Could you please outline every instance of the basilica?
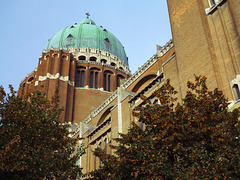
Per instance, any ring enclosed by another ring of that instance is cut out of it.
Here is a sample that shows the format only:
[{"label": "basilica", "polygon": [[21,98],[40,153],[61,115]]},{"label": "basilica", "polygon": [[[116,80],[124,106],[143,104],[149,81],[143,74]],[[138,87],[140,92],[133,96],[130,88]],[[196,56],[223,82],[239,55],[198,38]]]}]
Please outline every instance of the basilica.
[{"label": "basilica", "polygon": [[194,79],[194,74],[207,76],[209,89],[220,88],[229,100],[229,110],[239,106],[240,92],[239,88],[240,84],[240,4],[238,0],[167,0],[172,34],[172,39],[161,46],[157,46],[156,53],[141,66],[137,71],[132,74],[129,69],[128,58],[121,43],[106,27],[98,26],[96,22],[88,17],[77,23],[69,25],[58,32],[49,39],[38,61],[38,67],[22,80],[18,93],[22,95],[26,94],[32,90],[39,90],[47,93],[48,98],[52,97],[58,87],[60,96],[60,105],[64,110],[59,120],[62,123],[67,123],[71,124],[72,137],[80,137],[79,146],[83,144],[89,148],[77,163],[83,168],[83,173],[92,171],[100,166],[99,160],[91,153],[97,146],[103,149],[108,153],[113,153],[109,145],[116,143],[112,139],[119,137],[119,133],[126,133],[131,123],[138,120],[132,116],[132,110],[143,103],[139,96],[144,95],[154,103],[160,103],[151,94],[160,88],[166,79],[171,79],[171,84],[178,92],[178,99],[185,97],[187,81]]}]

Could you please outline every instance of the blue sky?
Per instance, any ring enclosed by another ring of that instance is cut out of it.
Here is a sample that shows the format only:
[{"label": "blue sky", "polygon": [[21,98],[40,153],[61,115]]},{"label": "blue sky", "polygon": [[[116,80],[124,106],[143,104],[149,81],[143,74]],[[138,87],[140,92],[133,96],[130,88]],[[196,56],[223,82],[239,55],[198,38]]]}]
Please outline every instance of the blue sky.
[{"label": "blue sky", "polygon": [[91,17],[98,26],[103,26],[115,35],[121,42],[125,48],[129,61],[130,69],[133,73],[149,59],[156,51],[157,44],[162,46],[171,39],[171,32],[166,0],[20,0],[8,1],[1,0],[0,13],[0,19],[1,25],[0,32],[1,36],[0,47],[0,85],[3,85],[6,90],[10,83],[17,89],[22,79],[36,68],[38,63],[38,59],[48,41],[55,33],[68,26],[80,21],[86,17],[85,13],[90,11]]}]

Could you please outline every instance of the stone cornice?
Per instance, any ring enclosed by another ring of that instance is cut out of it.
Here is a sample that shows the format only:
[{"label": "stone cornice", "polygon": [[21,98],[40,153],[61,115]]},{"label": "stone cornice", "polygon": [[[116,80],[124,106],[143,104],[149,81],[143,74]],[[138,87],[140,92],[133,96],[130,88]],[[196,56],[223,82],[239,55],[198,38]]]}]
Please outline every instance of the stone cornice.
[{"label": "stone cornice", "polygon": [[173,43],[171,39],[170,41],[165,44],[165,46],[164,46],[152,57],[140,68],[121,86],[126,89],[128,87],[137,79],[145,72],[155,63],[157,62],[158,58],[158,57],[162,57],[164,55],[173,47]]},{"label": "stone cornice", "polygon": [[[77,59],[79,58],[77,57],[82,55],[86,56],[89,55],[93,56],[97,56],[103,59],[109,60],[108,61],[109,64],[107,64],[104,66],[108,66],[114,69],[120,69],[117,67],[111,66],[110,64],[111,62],[116,63],[117,66],[121,66],[126,70],[121,71],[124,72],[126,74],[131,75],[131,73],[127,64],[123,63],[125,62],[116,56],[106,51],[101,50],[93,48],[84,48],[86,47],[78,48],[70,48],[66,49],[60,48],[55,48],[51,47],[50,49],[46,50],[44,48],[43,53],[47,53],[51,51],[60,51],[60,50],[66,53],[70,53]],[[96,63],[100,63],[100,65],[105,65],[103,64],[99,62],[98,62]],[[86,61],[89,62],[90,64],[90,61]]]},{"label": "stone cornice", "polygon": [[131,74],[132,73],[128,70],[129,71],[125,71],[121,69],[114,66],[108,65],[110,64],[105,64],[98,62],[83,60],[77,60],[77,63],[87,63],[96,65],[108,67],[112,69],[115,69],[121,72],[130,76]]},{"label": "stone cornice", "polygon": [[74,81],[70,81],[69,78],[69,76],[61,76],[60,73],[58,73],[54,75],[53,75],[49,73],[48,72],[46,76],[39,76],[38,80],[36,81],[35,82],[35,86],[38,86],[38,82],[40,81],[44,81],[48,79],[50,79],[54,80],[58,79],[64,82],[68,82],[69,85],[74,86],[75,82]]},{"label": "stone cornice", "polygon": [[215,4],[210,4],[209,3],[210,7],[205,9],[206,15],[208,15],[212,13],[216,10],[218,6],[222,5],[223,3],[227,1],[228,0],[215,0]]}]

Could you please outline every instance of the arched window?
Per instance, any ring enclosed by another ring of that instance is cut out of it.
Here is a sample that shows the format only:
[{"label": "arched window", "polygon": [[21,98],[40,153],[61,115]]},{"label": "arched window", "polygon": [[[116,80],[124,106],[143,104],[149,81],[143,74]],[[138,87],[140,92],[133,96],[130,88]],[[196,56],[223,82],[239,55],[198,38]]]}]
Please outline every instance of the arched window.
[{"label": "arched window", "polygon": [[96,155],[94,155],[94,170],[96,170],[96,159],[97,159]]},{"label": "arched window", "polygon": [[[102,165],[100,158],[99,159],[99,166],[101,169]],[[99,148],[102,149],[102,143],[100,141],[99,146]]]},{"label": "arched window", "polygon": [[104,142],[105,144],[105,149],[104,150],[107,155],[107,144],[108,146],[107,137]]},{"label": "arched window", "polygon": [[85,67],[81,67],[77,68],[75,79],[75,86],[78,87],[84,87],[85,72]]},{"label": "arched window", "polygon": [[103,64],[106,64],[107,62],[107,60],[106,59],[102,59],[99,61]]},{"label": "arched window", "polygon": [[98,78],[99,72],[97,72],[101,70],[97,68],[91,68],[90,73],[90,83],[89,87],[92,88],[98,89]]},{"label": "arched window", "polygon": [[110,63],[112,64],[110,65],[115,67],[117,65],[114,63]]},{"label": "arched window", "polygon": [[79,56],[78,59],[81,60],[86,60],[86,56]]},{"label": "arched window", "polygon": [[104,74],[104,90],[106,91],[110,91],[111,87],[111,75],[109,74]]},{"label": "arched window", "polygon": [[31,83],[33,82],[34,78],[35,77],[32,77],[28,79],[28,82]]},{"label": "arched window", "polygon": [[96,62],[97,58],[95,57],[90,57],[90,59],[88,60]]},{"label": "arched window", "polygon": [[104,84],[103,82],[104,86],[105,87],[103,87],[105,91],[111,91],[111,76],[113,73],[111,71],[107,70],[104,72]]},{"label": "arched window", "polygon": [[240,92],[238,84],[234,84],[233,87],[234,93],[234,97],[235,95],[236,100],[240,99]]}]

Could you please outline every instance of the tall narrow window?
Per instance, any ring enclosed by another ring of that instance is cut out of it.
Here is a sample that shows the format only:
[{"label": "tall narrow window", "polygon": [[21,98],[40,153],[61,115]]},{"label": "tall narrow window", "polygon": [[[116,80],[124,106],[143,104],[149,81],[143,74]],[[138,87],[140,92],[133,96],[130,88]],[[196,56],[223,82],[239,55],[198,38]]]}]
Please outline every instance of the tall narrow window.
[{"label": "tall narrow window", "polygon": [[98,87],[98,72],[95,72],[95,89],[99,88]]},{"label": "tall narrow window", "polygon": [[[99,159],[99,166],[101,169],[102,164],[100,158]],[[99,147],[101,149],[102,149],[101,144],[100,142]]]},{"label": "tall narrow window", "polygon": [[105,152],[107,155],[107,139],[105,139]]},{"label": "tall narrow window", "polygon": [[91,71],[90,74],[90,88],[93,88],[93,81],[94,75],[94,71]]},{"label": "tall narrow window", "polygon": [[75,80],[76,87],[80,87],[81,82],[80,81],[80,73],[81,75],[80,70],[77,70]]},{"label": "tall narrow window", "polygon": [[96,158],[97,158],[95,154],[94,156],[94,170],[96,170]]},{"label": "tall narrow window", "polygon": [[111,75],[108,75],[108,91],[110,91],[111,83]]},{"label": "tall narrow window", "polygon": [[104,74],[104,89],[106,92],[107,88],[107,81],[106,83],[107,79],[107,74]]},{"label": "tall narrow window", "polygon": [[84,84],[85,72],[83,69],[81,72],[81,82],[80,87],[84,87]]},{"label": "tall narrow window", "polygon": [[91,71],[90,74],[90,86],[89,84],[90,88],[96,88],[97,90],[98,86],[98,72],[96,71]]},{"label": "tall narrow window", "polygon": [[105,73],[104,76],[104,90],[106,91],[110,91],[111,89],[111,74]]},{"label": "tall narrow window", "polygon": [[240,93],[239,86],[236,84],[233,85],[233,86],[235,97],[237,100],[240,99]]},{"label": "tall narrow window", "polygon": [[78,87],[84,87],[84,85],[85,71],[83,70],[77,70],[75,80],[75,86]]}]

